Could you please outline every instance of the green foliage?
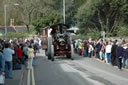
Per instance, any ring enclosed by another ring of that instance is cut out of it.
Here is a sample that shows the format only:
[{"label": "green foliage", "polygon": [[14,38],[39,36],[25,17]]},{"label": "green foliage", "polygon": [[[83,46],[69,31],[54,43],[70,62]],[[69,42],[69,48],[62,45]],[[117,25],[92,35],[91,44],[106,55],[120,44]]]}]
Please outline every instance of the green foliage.
[{"label": "green foliage", "polygon": [[[84,27],[84,30],[87,26],[89,21],[95,13],[96,9],[95,7],[96,3],[96,1],[91,0],[87,0],[85,4],[84,4],[79,8],[76,16],[78,25],[79,28],[83,29]],[[96,0],[98,1],[100,0]]]},{"label": "green foliage", "polygon": [[87,33],[88,38],[89,37],[92,37],[92,39],[97,40],[101,38],[101,33],[99,32],[95,33],[91,32],[89,33]]},{"label": "green foliage", "polygon": [[28,34],[27,33],[15,32],[8,32],[7,34],[8,38],[24,38],[28,37]]},{"label": "green foliage", "polygon": [[78,26],[83,33],[86,33],[90,27],[92,29],[97,29],[97,27],[99,31],[104,31],[108,32],[108,36],[113,35],[113,34],[118,28],[120,21],[124,20],[123,24],[124,23],[127,22],[128,14],[128,1],[126,0],[121,0],[123,1],[117,0],[87,0],[78,10],[76,17],[77,18],[77,22]]},{"label": "green foliage", "polygon": [[62,22],[62,17],[56,14],[56,13],[52,13],[50,14],[46,17],[44,17],[34,22],[33,21],[33,25],[36,31],[40,33],[42,28],[44,28],[52,25],[57,24]]},{"label": "green foliage", "polygon": [[118,36],[120,37],[121,35],[121,37],[128,36],[128,31],[127,27],[124,27],[124,26],[118,30],[117,35]]},{"label": "green foliage", "polygon": [[[65,18],[66,18],[66,22],[65,23],[70,26],[76,26],[77,21],[75,15],[76,17],[77,12],[79,7],[84,4],[87,0],[65,0],[66,4],[65,2],[65,6],[66,10],[65,8],[66,13]],[[63,14],[63,0],[56,0],[56,9],[57,11],[56,12],[62,16]]]},{"label": "green foliage", "polygon": [[112,33],[108,32],[106,33],[106,37],[112,37],[114,35]]},{"label": "green foliage", "polygon": [[72,38],[73,39],[75,40],[76,39],[88,40],[90,36],[93,40],[97,40],[101,38],[101,32],[95,31],[96,32],[91,31],[86,34],[87,35],[83,34],[73,35]]},{"label": "green foliage", "polygon": [[78,39],[87,40],[89,37],[82,34],[77,34],[79,35],[72,35],[72,39],[74,40]]}]

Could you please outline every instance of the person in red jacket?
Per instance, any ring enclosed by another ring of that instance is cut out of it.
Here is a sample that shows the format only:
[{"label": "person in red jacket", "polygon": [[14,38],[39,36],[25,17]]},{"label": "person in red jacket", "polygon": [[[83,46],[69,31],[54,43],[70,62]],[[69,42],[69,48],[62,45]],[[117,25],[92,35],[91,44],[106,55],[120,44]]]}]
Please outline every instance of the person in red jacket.
[{"label": "person in red jacket", "polygon": [[22,63],[23,63],[22,60],[23,51],[21,50],[21,46],[18,46],[17,53],[18,58],[21,62]]}]

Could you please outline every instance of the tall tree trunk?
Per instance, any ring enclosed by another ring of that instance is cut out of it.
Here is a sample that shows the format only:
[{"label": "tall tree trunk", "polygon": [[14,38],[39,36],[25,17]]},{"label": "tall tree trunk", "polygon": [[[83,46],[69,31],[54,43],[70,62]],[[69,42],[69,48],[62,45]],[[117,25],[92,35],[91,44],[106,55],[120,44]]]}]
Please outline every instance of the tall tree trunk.
[{"label": "tall tree trunk", "polygon": [[30,33],[30,28],[29,24],[26,24],[27,32]]}]

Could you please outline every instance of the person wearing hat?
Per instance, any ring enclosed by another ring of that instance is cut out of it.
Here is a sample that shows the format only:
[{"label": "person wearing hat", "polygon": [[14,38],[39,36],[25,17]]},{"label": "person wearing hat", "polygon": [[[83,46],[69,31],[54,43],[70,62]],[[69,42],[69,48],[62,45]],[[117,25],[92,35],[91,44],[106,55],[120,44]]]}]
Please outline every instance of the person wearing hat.
[{"label": "person wearing hat", "polygon": [[124,69],[126,65],[126,61],[128,57],[128,45],[126,44],[125,43],[123,49],[124,47],[123,55],[123,60],[122,65],[123,63],[123,67]]}]

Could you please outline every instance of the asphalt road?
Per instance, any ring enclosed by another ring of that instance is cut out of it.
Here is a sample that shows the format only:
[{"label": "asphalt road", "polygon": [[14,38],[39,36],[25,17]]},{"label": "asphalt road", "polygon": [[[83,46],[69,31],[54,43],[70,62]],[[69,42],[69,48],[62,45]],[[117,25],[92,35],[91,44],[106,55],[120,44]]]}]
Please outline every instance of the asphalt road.
[{"label": "asphalt road", "polygon": [[128,71],[119,71],[117,68],[107,64],[100,62],[93,58],[86,58],[79,56],[78,55],[74,56],[74,60],[67,59],[62,56],[61,58],[56,58],[54,62],[49,60],[46,59],[48,58],[44,55],[44,51],[41,51],[41,54],[38,55],[37,62],[37,66],[34,67],[34,73],[35,85],[127,85],[128,83]]}]

